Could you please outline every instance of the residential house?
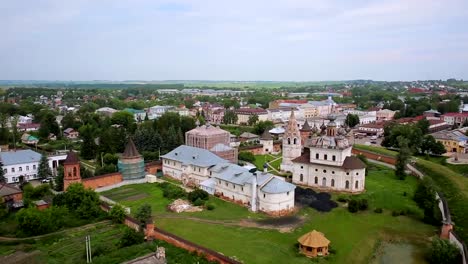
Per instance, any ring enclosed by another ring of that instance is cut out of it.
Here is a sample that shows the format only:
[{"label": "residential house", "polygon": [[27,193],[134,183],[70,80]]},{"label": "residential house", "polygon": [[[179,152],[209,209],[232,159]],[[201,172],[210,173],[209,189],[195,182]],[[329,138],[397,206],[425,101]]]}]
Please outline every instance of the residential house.
[{"label": "residential house", "polygon": [[78,138],[79,136],[79,132],[75,130],[72,128],[68,128],[63,131],[63,135],[67,138],[71,140],[74,140]]}]

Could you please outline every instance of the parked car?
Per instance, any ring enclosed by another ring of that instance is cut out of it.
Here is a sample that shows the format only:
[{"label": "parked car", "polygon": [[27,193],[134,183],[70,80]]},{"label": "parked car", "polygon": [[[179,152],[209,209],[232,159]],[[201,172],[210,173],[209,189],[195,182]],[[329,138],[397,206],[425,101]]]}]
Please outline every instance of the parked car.
[{"label": "parked car", "polygon": [[40,182],[44,183],[48,183],[51,182],[52,178],[48,177],[50,178],[41,179],[43,180]]}]

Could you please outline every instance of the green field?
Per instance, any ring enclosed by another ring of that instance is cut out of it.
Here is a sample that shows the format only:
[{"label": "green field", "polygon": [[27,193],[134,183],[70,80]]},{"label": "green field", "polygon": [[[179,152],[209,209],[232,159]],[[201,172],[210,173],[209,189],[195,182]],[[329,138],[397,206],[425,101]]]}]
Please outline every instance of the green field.
[{"label": "green field", "polygon": [[93,263],[100,264],[121,263],[128,260],[154,252],[157,246],[162,246],[166,248],[166,257],[169,263],[208,263],[207,261],[191,254],[185,250],[177,248],[162,241],[149,242],[118,249],[117,244],[122,235],[124,226],[122,225],[114,225],[109,222],[103,222],[94,224],[68,230],[59,234],[52,234],[44,236],[36,240],[31,239],[19,241],[0,241],[0,260],[6,261],[6,263],[40,263],[65,264],[86,263],[85,244],[85,236],[90,235],[91,239],[91,247],[93,252]]},{"label": "green field", "polygon": [[353,148],[362,150],[374,152],[380,154],[390,156],[395,158],[398,153],[398,152],[391,150],[389,150],[383,147],[375,146],[370,146],[359,144],[355,144],[354,143]]},{"label": "green field", "polygon": [[249,212],[247,208],[222,200],[212,196],[207,203],[215,205],[215,210],[211,211],[206,211],[191,213],[183,212],[185,213],[176,214],[169,212],[166,208],[172,202],[164,197],[162,191],[156,184],[136,184],[134,185],[129,185],[101,193],[101,194],[130,208],[131,208],[131,212],[135,212],[139,206],[146,203],[151,205],[153,214],[157,220],[157,216],[177,216],[194,217],[215,220],[228,220],[250,218],[260,218],[264,215]]},{"label": "green field", "polygon": [[[163,197],[159,187],[154,184],[134,185],[126,186],[106,192],[105,196],[116,200],[133,209],[144,202],[150,203],[154,211],[156,226],[199,244],[218,251],[247,263],[310,263],[310,260],[298,254],[295,245],[297,238],[313,229],[323,232],[331,242],[332,248],[337,252],[328,258],[329,263],[367,263],[371,261],[378,245],[383,241],[399,241],[411,244],[420,251],[424,249],[430,236],[434,235],[438,231],[435,227],[424,224],[420,221],[422,213],[411,198],[417,184],[417,179],[410,177],[403,181],[397,180],[394,174],[390,169],[378,166],[372,168],[366,180],[366,192],[358,196],[369,200],[370,210],[353,214],[349,213],[343,204],[328,213],[320,213],[310,208],[301,209],[298,214],[304,218],[305,222],[291,232],[282,233],[275,229],[253,228],[242,225],[240,220],[244,220],[259,216],[266,218],[264,214],[255,214],[248,212],[245,208],[213,198],[209,199],[216,204],[216,209],[212,211],[178,214],[167,212],[164,207],[170,202]],[[391,211],[408,210],[412,215],[395,217],[391,216]],[[139,194],[149,195],[139,200],[129,201],[130,197]],[[382,214],[373,213],[373,209],[379,207],[384,209]]]},{"label": "green field", "polygon": [[[265,155],[255,155],[255,159],[254,164],[257,168],[259,170],[263,171],[263,166],[265,162],[269,163],[274,160],[278,158],[281,158],[281,155],[275,155],[267,154]],[[280,164],[282,159],[279,159],[272,163],[271,164],[274,168],[279,169]]]}]

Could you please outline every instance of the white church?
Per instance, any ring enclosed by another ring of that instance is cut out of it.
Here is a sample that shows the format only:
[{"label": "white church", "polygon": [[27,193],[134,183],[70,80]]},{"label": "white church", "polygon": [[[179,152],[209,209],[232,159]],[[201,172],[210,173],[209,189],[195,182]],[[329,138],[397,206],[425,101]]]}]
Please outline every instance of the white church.
[{"label": "white church", "polygon": [[292,182],[298,185],[307,186],[328,190],[356,193],[364,191],[365,187],[365,179],[366,165],[359,159],[351,154],[352,147],[345,136],[347,132],[344,128],[338,128],[334,121],[334,116],[330,115],[327,126],[323,125],[320,129],[314,127],[308,136],[306,142],[302,142],[300,130],[293,113],[292,112],[283,139],[283,159],[280,170],[292,172]]},{"label": "white church", "polygon": [[282,177],[278,177],[266,172],[252,171],[223,159],[209,151],[204,149],[183,145],[162,156],[162,168],[163,174],[179,180],[185,184],[199,187],[211,194],[219,197],[245,206],[254,212],[261,211],[271,215],[284,215],[293,211],[294,207],[295,185],[287,182]]}]

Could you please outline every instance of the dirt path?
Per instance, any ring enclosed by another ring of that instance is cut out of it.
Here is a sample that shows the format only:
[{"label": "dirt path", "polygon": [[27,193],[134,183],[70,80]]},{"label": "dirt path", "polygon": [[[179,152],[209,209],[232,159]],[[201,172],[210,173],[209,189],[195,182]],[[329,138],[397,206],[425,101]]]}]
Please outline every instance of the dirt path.
[{"label": "dirt path", "polygon": [[161,218],[170,219],[178,219],[189,220],[202,223],[222,225],[224,226],[243,227],[256,228],[273,230],[277,230],[283,233],[286,232],[292,232],[296,228],[303,224],[306,219],[303,217],[299,217],[299,219],[293,223],[277,224],[279,225],[261,223],[260,221],[250,219],[230,220],[213,220],[194,217],[177,216],[167,215],[161,215],[156,218],[163,219]]}]

